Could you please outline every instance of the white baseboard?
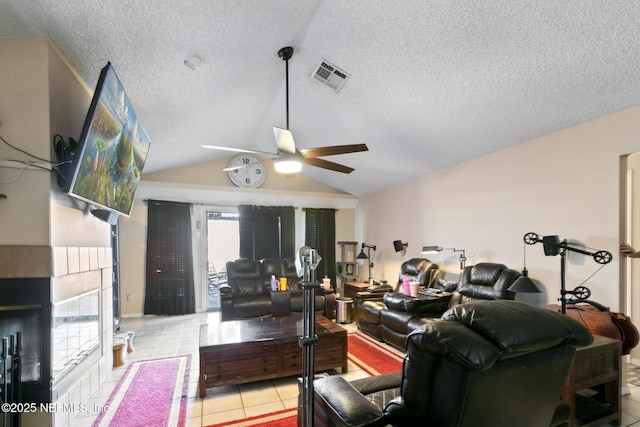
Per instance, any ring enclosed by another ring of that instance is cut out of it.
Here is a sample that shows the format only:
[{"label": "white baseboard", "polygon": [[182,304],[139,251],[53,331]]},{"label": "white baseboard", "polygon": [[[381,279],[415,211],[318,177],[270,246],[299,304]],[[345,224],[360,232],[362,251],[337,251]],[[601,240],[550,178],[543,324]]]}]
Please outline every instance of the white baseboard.
[{"label": "white baseboard", "polygon": [[139,318],[144,316],[144,314],[142,313],[132,313],[128,314],[125,314],[121,315],[121,318]]},{"label": "white baseboard", "polygon": [[621,396],[629,395],[630,394],[630,390],[628,385],[626,383],[621,386]]}]

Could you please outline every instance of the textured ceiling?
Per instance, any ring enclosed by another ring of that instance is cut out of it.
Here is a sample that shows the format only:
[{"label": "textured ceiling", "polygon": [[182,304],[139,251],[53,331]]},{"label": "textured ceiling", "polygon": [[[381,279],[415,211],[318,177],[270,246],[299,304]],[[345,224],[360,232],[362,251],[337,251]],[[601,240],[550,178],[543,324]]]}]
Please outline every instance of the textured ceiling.
[{"label": "textured ceiling", "polygon": [[[290,62],[290,127],[299,148],[366,142],[371,151],[326,158],[356,168],[350,176],[306,166],[303,175],[358,196],[449,166],[596,118],[640,103],[640,1],[520,1],[415,1],[187,0],[80,0],[0,0],[0,37],[49,35],[91,88],[95,86],[101,68],[111,60],[152,143],[145,173],[226,156],[230,153],[201,149],[202,143],[274,152],[273,126],[285,127],[284,64],[276,55],[281,46],[294,46],[295,52]],[[313,70],[323,58],[351,74],[346,84],[338,94],[310,79]],[[204,57],[204,63],[194,72],[182,64],[184,59],[194,54]]]}]

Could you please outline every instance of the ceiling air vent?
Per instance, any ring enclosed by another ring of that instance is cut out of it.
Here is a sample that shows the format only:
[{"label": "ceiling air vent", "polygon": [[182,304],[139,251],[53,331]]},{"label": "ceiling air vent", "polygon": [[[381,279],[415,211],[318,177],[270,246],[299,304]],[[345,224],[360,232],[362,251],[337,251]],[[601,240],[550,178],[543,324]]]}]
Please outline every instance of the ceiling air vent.
[{"label": "ceiling air vent", "polygon": [[327,61],[322,60],[314,70],[311,76],[312,79],[332,89],[337,92],[339,91],[349,78],[349,75],[344,71],[333,65]]}]

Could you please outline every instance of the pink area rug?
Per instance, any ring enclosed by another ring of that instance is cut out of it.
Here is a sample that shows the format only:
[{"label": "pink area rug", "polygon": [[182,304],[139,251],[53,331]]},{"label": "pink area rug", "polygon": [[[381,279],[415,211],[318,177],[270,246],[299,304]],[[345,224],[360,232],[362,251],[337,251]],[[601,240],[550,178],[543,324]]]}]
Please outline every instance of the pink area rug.
[{"label": "pink area rug", "polygon": [[121,427],[183,427],[185,422],[188,388],[188,380],[191,355],[132,362],[116,387],[106,404],[107,410],[100,414],[93,427],[104,427],[108,426]]},{"label": "pink area rug", "polygon": [[[397,372],[402,369],[402,363],[404,356],[401,352],[390,348],[371,338],[358,332],[348,335],[348,358],[350,362],[356,365],[365,372],[371,376],[389,373]],[[263,415],[207,426],[210,427],[297,427],[297,408],[278,411]]]}]

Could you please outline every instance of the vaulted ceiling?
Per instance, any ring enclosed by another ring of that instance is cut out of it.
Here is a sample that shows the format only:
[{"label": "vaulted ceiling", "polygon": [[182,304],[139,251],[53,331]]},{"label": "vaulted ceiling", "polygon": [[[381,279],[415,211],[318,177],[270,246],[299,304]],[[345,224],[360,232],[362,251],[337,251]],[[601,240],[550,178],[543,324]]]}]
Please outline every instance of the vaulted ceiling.
[{"label": "vaulted ceiling", "polygon": [[[110,60],[153,144],[144,171],[153,172],[227,156],[231,153],[201,148],[205,144],[274,152],[273,126],[285,127],[285,64],[276,54],[281,47],[292,46],[295,51],[289,63],[290,93],[290,127],[299,148],[365,143],[370,151],[326,158],[356,168],[350,175],[304,166],[303,175],[353,195],[362,195],[593,119],[640,103],[640,3],[634,0],[540,1],[521,0],[478,1],[231,0],[82,0],[0,0],[0,38],[48,34],[90,87],[95,87],[100,70]],[[310,78],[322,60],[334,65],[350,76],[338,92]],[[193,70],[183,63],[189,57],[197,68]]]}]

